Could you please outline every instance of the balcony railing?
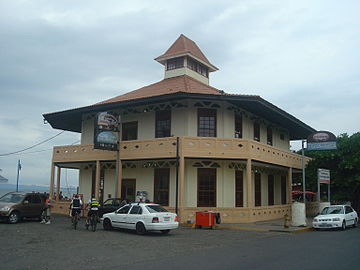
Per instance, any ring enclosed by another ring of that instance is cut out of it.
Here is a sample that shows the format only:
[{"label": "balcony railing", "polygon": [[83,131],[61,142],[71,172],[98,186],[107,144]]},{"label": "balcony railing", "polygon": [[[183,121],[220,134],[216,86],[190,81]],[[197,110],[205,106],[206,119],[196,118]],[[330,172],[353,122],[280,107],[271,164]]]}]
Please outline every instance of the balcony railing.
[{"label": "balcony railing", "polygon": [[[288,167],[301,169],[301,156],[297,154],[251,140],[244,139],[191,137],[179,137],[180,141],[179,149],[179,153],[185,157],[197,158],[232,159],[246,159],[250,158],[254,160]],[[176,158],[176,137],[171,137],[167,138],[161,138],[144,140],[128,141],[122,141],[120,145],[120,156],[121,160]],[[53,162],[82,162],[99,160],[102,161],[116,160],[116,152],[93,149],[93,145],[88,144],[86,145],[75,145],[54,147],[53,154]],[[305,162],[308,162],[309,158],[305,158]]]}]

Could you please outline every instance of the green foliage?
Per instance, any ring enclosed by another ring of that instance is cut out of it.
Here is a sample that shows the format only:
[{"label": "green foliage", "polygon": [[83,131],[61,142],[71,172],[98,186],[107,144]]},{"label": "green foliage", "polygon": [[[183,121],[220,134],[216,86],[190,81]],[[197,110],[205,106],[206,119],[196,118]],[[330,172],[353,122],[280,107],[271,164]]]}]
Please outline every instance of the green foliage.
[{"label": "green foliage", "polygon": [[309,163],[306,169],[306,174],[307,190],[317,191],[317,168],[329,169],[331,177],[331,200],[343,202],[346,201],[351,201],[353,206],[358,209],[360,208],[360,131],[350,136],[346,134],[341,134],[337,139],[337,150],[319,151],[305,151],[305,155],[311,157],[312,159]]}]

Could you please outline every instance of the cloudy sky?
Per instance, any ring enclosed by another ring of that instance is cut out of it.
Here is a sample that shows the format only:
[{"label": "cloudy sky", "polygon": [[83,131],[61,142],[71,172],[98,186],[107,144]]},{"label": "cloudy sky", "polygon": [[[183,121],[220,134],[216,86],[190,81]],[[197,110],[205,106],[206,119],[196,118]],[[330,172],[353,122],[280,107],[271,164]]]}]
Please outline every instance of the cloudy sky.
[{"label": "cloudy sky", "polygon": [[[49,184],[52,146],[79,143],[79,134],[66,132],[43,144],[18,154],[6,155],[32,146],[60,133],[43,122],[42,114],[62,110],[89,105],[161,80],[164,74],[163,66],[152,59],[164,53],[181,33],[194,40],[212,63],[221,69],[210,76],[210,85],[230,93],[247,94],[257,94],[318,130],[328,130],[337,135],[344,133],[352,134],[360,131],[360,88],[360,0],[336,1],[326,0],[278,1],[274,0],[202,1],[114,1],[84,1],[0,0],[0,163],[1,175],[16,183],[17,161],[21,159],[22,167],[19,181],[23,184]],[[62,174],[62,183],[77,184],[76,173],[69,171]],[[299,147],[295,142],[293,149]]]}]

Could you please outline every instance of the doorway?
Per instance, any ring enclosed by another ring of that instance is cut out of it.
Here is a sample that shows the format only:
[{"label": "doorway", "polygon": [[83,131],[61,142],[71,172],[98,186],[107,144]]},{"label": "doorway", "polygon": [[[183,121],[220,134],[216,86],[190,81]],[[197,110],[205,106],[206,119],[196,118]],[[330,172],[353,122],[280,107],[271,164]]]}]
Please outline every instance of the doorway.
[{"label": "doorway", "polygon": [[136,181],[136,180],[137,179],[122,179],[121,196],[121,197],[126,199],[129,202],[134,202],[135,200]]}]

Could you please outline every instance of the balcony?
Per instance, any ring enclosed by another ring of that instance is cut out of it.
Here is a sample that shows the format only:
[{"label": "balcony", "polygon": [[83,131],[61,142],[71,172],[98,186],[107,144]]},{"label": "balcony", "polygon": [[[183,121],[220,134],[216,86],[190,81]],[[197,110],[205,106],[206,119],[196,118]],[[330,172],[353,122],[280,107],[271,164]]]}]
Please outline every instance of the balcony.
[{"label": "balcony", "polygon": [[[300,155],[251,140],[244,139],[191,137],[179,137],[180,141],[179,149],[179,153],[186,158],[203,158],[226,159],[250,159],[262,162],[300,169],[302,168]],[[136,160],[170,158],[176,158],[176,137],[163,138],[131,141],[122,141],[120,145],[120,156],[121,160]],[[54,147],[53,152],[53,162],[83,162],[99,160],[102,161],[116,160],[116,152],[94,149],[92,144],[87,145],[75,145]],[[310,161],[305,156],[305,162]]]}]

